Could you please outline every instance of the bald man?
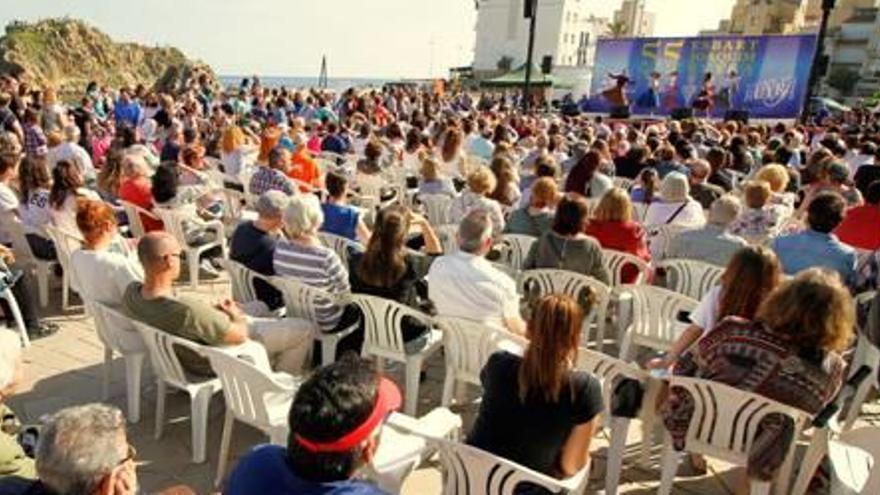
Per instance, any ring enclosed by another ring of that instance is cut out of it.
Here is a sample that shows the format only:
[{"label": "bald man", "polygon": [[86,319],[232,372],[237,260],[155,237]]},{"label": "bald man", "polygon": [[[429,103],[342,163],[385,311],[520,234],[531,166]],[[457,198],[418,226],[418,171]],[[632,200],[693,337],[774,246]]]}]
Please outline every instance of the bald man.
[{"label": "bald man", "polygon": [[[212,306],[190,295],[174,295],[173,284],[180,274],[181,264],[181,249],[176,239],[163,231],[155,231],[142,237],[138,245],[138,256],[145,273],[144,282],[134,282],[127,288],[123,300],[123,305],[130,316],[155,328],[204,345],[213,346],[235,345],[245,342],[249,336],[262,343],[276,364],[276,369],[293,373],[300,372],[308,354],[312,336],[311,325],[304,320],[290,319],[277,320],[249,318],[236,303],[226,299]],[[180,349],[177,354],[182,364],[191,372],[206,376],[213,375],[208,361],[185,349]]]}]

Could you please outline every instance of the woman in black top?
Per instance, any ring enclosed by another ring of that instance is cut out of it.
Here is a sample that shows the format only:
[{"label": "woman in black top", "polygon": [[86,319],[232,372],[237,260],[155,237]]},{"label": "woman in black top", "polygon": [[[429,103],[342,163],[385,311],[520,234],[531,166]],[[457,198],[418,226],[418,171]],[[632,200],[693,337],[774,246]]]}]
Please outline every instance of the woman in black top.
[{"label": "woman in black top", "polygon": [[[377,216],[372,234],[364,252],[351,254],[349,274],[352,292],[366,294],[392,300],[420,309],[427,293],[423,283],[434,255],[442,254],[442,248],[439,240],[426,219],[411,212],[408,208],[392,205],[380,211]],[[405,318],[403,322],[403,335],[409,349],[416,350],[421,346],[418,337],[422,336],[429,330],[425,326]],[[426,255],[407,250],[406,243],[411,230],[421,234],[424,241]]]},{"label": "woman in black top", "polygon": [[600,382],[588,372],[574,370],[583,312],[579,304],[569,297],[555,294],[539,300],[526,330],[530,343],[522,357],[506,352],[497,352],[491,356],[481,373],[483,396],[479,413],[468,440],[469,444],[548,475],[560,478],[573,476],[588,463],[590,443],[597,425],[597,418],[603,407]]}]

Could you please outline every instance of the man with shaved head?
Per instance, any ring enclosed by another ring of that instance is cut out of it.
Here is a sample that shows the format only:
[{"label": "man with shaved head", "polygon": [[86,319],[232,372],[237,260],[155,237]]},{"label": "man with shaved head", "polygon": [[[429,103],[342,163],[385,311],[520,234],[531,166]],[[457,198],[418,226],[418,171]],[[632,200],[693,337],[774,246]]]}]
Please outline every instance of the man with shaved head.
[{"label": "man with shaved head", "polygon": [[[182,250],[175,238],[163,231],[155,231],[142,237],[138,245],[138,255],[145,272],[144,283],[133,282],[127,289],[123,299],[123,305],[130,316],[155,328],[203,345],[214,346],[234,345],[245,342],[249,336],[262,343],[275,361],[277,369],[290,372],[299,372],[307,356],[311,340],[311,331],[307,322],[293,319],[275,320],[249,318],[236,303],[227,298],[213,306],[189,295],[173,295],[173,283],[180,276]],[[207,376],[213,375],[208,361],[185,349],[178,349],[178,355],[182,364],[191,372]]]}]

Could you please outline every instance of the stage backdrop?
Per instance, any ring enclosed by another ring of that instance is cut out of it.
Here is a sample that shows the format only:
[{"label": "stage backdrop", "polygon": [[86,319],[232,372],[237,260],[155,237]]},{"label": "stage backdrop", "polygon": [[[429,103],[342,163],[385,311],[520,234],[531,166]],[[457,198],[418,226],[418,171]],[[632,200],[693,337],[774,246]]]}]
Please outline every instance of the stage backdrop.
[{"label": "stage backdrop", "polygon": [[[590,96],[581,109],[591,112],[609,112],[614,105],[605,93],[616,84],[615,76],[624,75],[632,81],[624,86],[633,115],[668,115],[674,108],[691,107],[699,96],[707,73],[712,73],[713,92],[711,114],[720,117],[728,110],[747,110],[752,118],[793,118],[799,115],[806,92],[816,43],[815,35],[772,36],[717,36],[686,38],[650,38],[600,39],[598,43]],[[657,97],[653,98],[652,87],[657,88]],[[697,115],[706,115],[698,110]]]}]

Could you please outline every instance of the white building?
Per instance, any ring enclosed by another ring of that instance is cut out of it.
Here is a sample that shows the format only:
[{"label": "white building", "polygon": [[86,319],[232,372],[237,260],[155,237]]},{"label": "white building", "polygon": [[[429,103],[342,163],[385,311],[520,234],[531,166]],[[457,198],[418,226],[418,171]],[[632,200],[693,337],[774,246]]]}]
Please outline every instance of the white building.
[{"label": "white building", "polygon": [[619,25],[621,29],[617,34],[624,37],[648,37],[653,36],[656,17],[655,14],[646,11],[646,0],[623,0],[620,9],[614,12],[613,23]]},{"label": "white building", "polygon": [[[606,32],[608,20],[589,15],[588,0],[538,0],[538,8],[533,63],[538,68],[545,56],[551,57],[553,64],[553,74],[571,81],[575,86],[573,93],[580,94],[586,92],[589,88],[596,43],[599,36]],[[526,63],[529,33],[529,20],[524,17],[524,0],[479,0],[477,4],[478,10],[473,68],[476,78],[490,77],[506,71],[506,66],[514,70]]]}]

